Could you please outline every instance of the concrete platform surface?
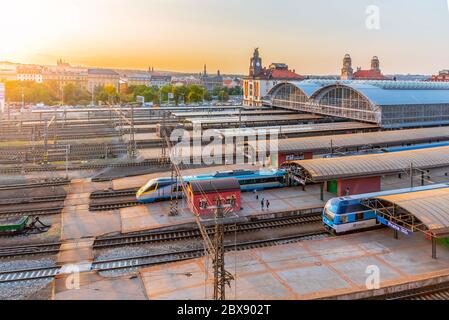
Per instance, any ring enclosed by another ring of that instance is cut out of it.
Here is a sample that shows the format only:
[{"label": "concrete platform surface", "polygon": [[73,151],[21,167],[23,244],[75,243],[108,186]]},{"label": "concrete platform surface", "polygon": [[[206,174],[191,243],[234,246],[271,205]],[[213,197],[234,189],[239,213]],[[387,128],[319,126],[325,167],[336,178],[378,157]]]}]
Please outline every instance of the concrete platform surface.
[{"label": "concrete platform surface", "polygon": [[89,201],[90,193],[94,191],[106,189],[110,187],[110,183],[94,183],[87,179],[81,179],[71,183],[68,189],[68,193],[64,204],[64,208],[62,212],[62,217],[61,240],[80,239],[80,238],[93,237],[112,233],[119,232],[121,228],[119,215],[115,211],[93,212],[89,212]]},{"label": "concrete platform surface", "polygon": [[85,239],[80,239],[68,241],[62,244],[59,252],[57,262],[62,265],[65,264],[76,263],[89,262],[93,261],[94,256],[93,251],[94,238],[87,238]]},{"label": "concrete platform surface", "polygon": [[103,277],[94,272],[88,272],[84,273],[80,273],[79,277],[72,274],[58,276],[54,281],[53,300],[143,300],[147,299],[142,283],[138,276],[128,276],[109,278]]},{"label": "concrete platform surface", "polygon": [[[297,210],[313,207],[324,207],[326,201],[333,196],[329,193],[325,193],[325,201],[320,201],[320,191],[319,186],[309,186],[305,192],[300,188],[286,188],[261,191],[257,192],[259,199],[256,198],[256,194],[249,192],[242,194],[242,210],[228,218],[243,217],[271,214]],[[133,207],[119,209],[122,227],[121,232],[125,233],[141,231],[182,224],[191,223],[195,221],[194,215],[187,207],[185,199],[179,200],[179,214],[176,216],[170,216],[170,201],[159,202]],[[269,210],[261,208],[261,199],[269,200],[270,204]],[[204,217],[203,220],[214,219]]]},{"label": "concrete platform surface", "polygon": [[[449,274],[449,248],[438,246],[438,260],[431,259],[431,244],[420,232],[409,237],[401,236],[399,240],[393,239],[392,231],[388,229],[373,231],[345,236],[250,250],[226,254],[226,269],[235,276],[236,280],[231,283],[231,288],[227,288],[227,298],[240,300],[247,299],[317,299],[363,291],[367,291],[366,283],[373,270],[378,270],[380,288]],[[212,283],[213,277],[211,260],[206,257],[193,260],[146,268],[140,271],[147,295],[151,299],[210,299],[212,295]]]}]

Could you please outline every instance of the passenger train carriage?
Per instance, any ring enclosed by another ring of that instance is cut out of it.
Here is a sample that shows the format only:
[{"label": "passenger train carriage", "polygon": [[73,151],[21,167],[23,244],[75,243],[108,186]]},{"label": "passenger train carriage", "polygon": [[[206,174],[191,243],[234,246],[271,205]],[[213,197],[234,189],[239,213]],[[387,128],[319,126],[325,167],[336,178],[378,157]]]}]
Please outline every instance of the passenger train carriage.
[{"label": "passenger train carriage", "polygon": [[[251,191],[286,187],[288,182],[287,179],[287,172],[284,170],[278,170],[273,169],[269,170],[243,170],[216,172],[215,174],[209,175],[188,176],[183,177],[184,183],[188,183],[189,181],[234,178],[238,180],[242,191]],[[137,192],[136,197],[138,202],[143,203],[151,203],[157,201],[170,199],[173,196],[182,197],[183,194],[180,181],[176,182],[170,178],[159,178],[157,179],[152,179]]]},{"label": "passenger train carriage", "polygon": [[426,186],[393,190],[374,193],[364,194],[334,198],[328,201],[323,211],[323,224],[326,229],[336,234],[341,234],[375,227],[379,225],[374,211],[368,207],[363,205],[362,201],[374,197],[391,195],[414,192],[445,188],[449,188],[449,183],[444,184],[437,184]]}]

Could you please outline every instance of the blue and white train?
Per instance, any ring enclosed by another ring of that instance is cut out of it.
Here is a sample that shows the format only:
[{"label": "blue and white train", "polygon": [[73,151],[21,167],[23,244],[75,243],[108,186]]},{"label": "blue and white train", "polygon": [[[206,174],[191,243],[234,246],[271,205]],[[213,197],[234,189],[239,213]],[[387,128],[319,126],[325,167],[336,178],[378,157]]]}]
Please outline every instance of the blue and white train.
[{"label": "blue and white train", "polygon": [[[193,176],[187,176],[183,177],[184,183],[192,181],[230,178],[234,178],[238,180],[241,186],[241,191],[251,191],[286,187],[288,183],[287,178],[287,172],[284,170],[268,169],[270,170],[251,170],[219,171],[214,174]],[[157,179],[152,179],[137,192],[136,197],[137,201],[141,203],[151,203],[157,201],[170,199],[173,196],[182,197],[183,194],[180,181],[177,182],[171,178],[159,178]]]},{"label": "blue and white train", "polygon": [[368,207],[362,204],[362,201],[367,199],[376,197],[422,191],[445,188],[449,188],[449,183],[437,184],[426,186],[385,191],[380,192],[335,198],[328,201],[323,211],[323,224],[326,229],[336,234],[342,234],[355,231],[372,228],[379,226],[375,212]]},{"label": "blue and white train", "polygon": [[333,158],[349,156],[353,156],[371,154],[393,153],[396,152],[416,150],[441,147],[449,146],[449,141],[442,141],[444,142],[427,143],[407,146],[403,146],[389,147],[377,149],[371,149],[356,151],[351,151],[342,153],[338,153],[328,154],[324,155],[323,158]]}]

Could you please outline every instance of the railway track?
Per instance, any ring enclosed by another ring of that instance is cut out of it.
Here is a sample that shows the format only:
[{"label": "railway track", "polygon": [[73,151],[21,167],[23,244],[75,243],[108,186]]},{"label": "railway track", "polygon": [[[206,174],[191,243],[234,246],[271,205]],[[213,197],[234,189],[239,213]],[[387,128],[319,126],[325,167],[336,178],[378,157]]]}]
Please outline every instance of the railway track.
[{"label": "railway track", "polygon": [[[196,229],[190,229],[174,231],[158,232],[149,232],[141,234],[112,237],[108,237],[96,239],[94,243],[94,249],[102,249],[120,246],[124,246],[148,244],[164,242],[177,241],[200,238],[201,234],[199,230],[195,228]],[[321,213],[312,213],[307,215],[284,218],[275,218],[252,222],[247,222],[225,225],[225,233],[241,232],[249,232],[257,230],[278,228],[302,224],[317,223],[321,221]],[[214,232],[213,227],[206,228],[209,235],[213,235]]]},{"label": "railway track", "polygon": [[[153,159],[145,160],[141,162],[127,162],[113,163],[115,162],[107,163],[95,163],[75,165],[70,165],[67,169],[71,171],[76,170],[96,170],[108,168],[119,168],[142,167],[152,167],[157,166],[165,168],[169,168],[169,159],[158,158],[160,159]],[[66,169],[65,165],[41,165],[39,166],[24,166],[6,167],[0,168],[0,174],[12,174],[19,173],[23,171],[26,173],[33,172],[61,171],[67,170]]]},{"label": "railway track", "polygon": [[[120,270],[161,264],[197,258],[204,255],[204,248],[197,249],[182,250],[150,255],[143,255],[132,257],[114,259],[100,260],[92,263],[90,269],[97,271],[105,271]],[[329,236],[327,232],[320,231],[301,235],[245,242],[225,246],[226,251],[243,250],[265,247],[295,242],[324,238]],[[53,266],[51,267],[45,267],[5,271],[0,271],[0,283],[15,282],[51,278],[61,273],[61,266]]]},{"label": "railway track", "polygon": [[132,189],[128,189],[113,191],[115,190],[98,191],[91,193],[90,198],[89,211],[96,211],[111,210],[140,205],[140,204],[136,199],[136,193],[138,189],[134,188]]},{"label": "railway track", "polygon": [[30,188],[47,187],[56,186],[67,185],[71,182],[70,181],[69,179],[62,178],[59,178],[50,180],[47,181],[35,182],[20,184],[4,185],[0,185],[0,191],[2,190],[23,189]]},{"label": "railway track", "polygon": [[445,282],[440,284],[423,287],[410,290],[403,291],[370,298],[370,300],[449,300],[449,282]]},{"label": "railway track", "polygon": [[[96,239],[93,246],[93,250],[99,250],[117,247],[148,244],[154,244],[164,242],[172,242],[191,239],[197,239],[201,237],[200,231],[195,227],[190,229],[167,231],[153,231],[131,235],[124,235],[100,238]],[[281,228],[301,224],[319,223],[321,219],[320,213],[309,213],[301,216],[282,218],[277,218],[265,219],[260,221],[246,222],[241,222],[237,224],[230,224],[225,226],[225,232],[229,234],[237,231],[239,233],[255,231],[265,229]],[[58,242],[48,244],[32,245],[13,247],[0,247],[0,259],[5,258],[33,255],[56,253],[62,243]],[[209,235],[213,235],[213,228],[208,226],[207,231]]]},{"label": "railway track", "polygon": [[62,206],[53,206],[55,207],[51,207],[39,209],[22,209],[4,210],[0,211],[0,217],[3,218],[21,217],[24,216],[44,216],[60,214],[62,211],[64,207]]},{"label": "railway track", "polygon": [[23,256],[27,255],[48,254],[55,254],[59,252],[60,247],[62,243],[58,241],[57,243],[45,244],[29,245],[10,247],[0,247],[0,258],[5,258]]},{"label": "railway track", "polygon": [[[32,197],[26,198],[20,198],[0,199],[0,217],[5,218],[27,216],[41,216],[59,214],[63,210],[64,206],[64,201],[66,197],[66,193],[53,195]],[[43,187],[40,184],[39,187]]]},{"label": "railway track", "polygon": [[129,196],[115,197],[113,200],[107,199],[107,201],[98,203],[99,202],[93,203],[91,202],[89,205],[89,210],[92,211],[104,211],[120,209],[121,208],[137,206],[142,204],[137,201],[136,198],[135,193],[133,196]]},{"label": "railway track", "polygon": [[18,198],[4,199],[0,200],[0,206],[9,205],[16,205],[34,203],[42,203],[60,201],[64,201],[66,197],[66,195],[57,195],[53,196],[44,196],[40,197],[24,198]]}]

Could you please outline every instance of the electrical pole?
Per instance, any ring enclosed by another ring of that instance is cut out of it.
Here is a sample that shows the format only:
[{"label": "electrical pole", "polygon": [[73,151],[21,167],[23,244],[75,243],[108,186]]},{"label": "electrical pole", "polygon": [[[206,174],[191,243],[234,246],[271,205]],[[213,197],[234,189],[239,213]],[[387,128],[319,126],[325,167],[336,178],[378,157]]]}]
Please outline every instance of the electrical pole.
[{"label": "electrical pole", "polygon": [[[170,205],[170,216],[177,216],[178,214],[178,183],[177,174],[176,174],[174,165],[172,163],[171,170],[171,179],[172,183],[174,180],[174,187],[171,188]],[[175,195],[173,194],[176,193]]]},{"label": "electrical pole", "polygon": [[135,158],[136,154],[136,146],[135,137],[134,118],[134,106],[135,105],[131,104],[131,123],[130,142],[130,158],[133,159]]},{"label": "electrical pole", "polygon": [[48,160],[48,132],[47,119],[45,119],[44,128],[44,163],[47,164]]},{"label": "electrical pole", "polygon": [[215,253],[213,261],[214,273],[214,291],[213,296],[214,300],[225,300],[225,286],[227,281],[227,276],[225,268],[225,261],[224,238],[223,211],[223,208],[220,199],[218,199],[217,207],[215,213],[216,218],[215,225],[215,229],[214,240],[213,244],[215,249]]},{"label": "electrical pole", "polygon": [[[225,288],[226,284],[230,285],[230,281],[235,278],[230,273],[225,270],[225,262],[224,258],[225,254],[224,245],[224,233],[223,216],[224,218],[223,206],[220,199],[218,199],[216,209],[216,219],[214,240],[212,242],[206,229],[202,223],[199,214],[195,208],[194,210],[194,214],[197,225],[208,252],[212,256],[214,271],[214,294],[213,296],[214,300],[225,300]],[[187,201],[192,201],[185,182],[178,165],[174,162],[172,162],[173,168],[180,180],[180,185]],[[165,136],[166,142],[170,151],[171,149],[171,143],[167,136]]]},{"label": "electrical pole", "polygon": [[69,155],[70,145],[66,145],[66,165],[65,169],[66,173],[66,179],[68,179],[68,161]]}]

